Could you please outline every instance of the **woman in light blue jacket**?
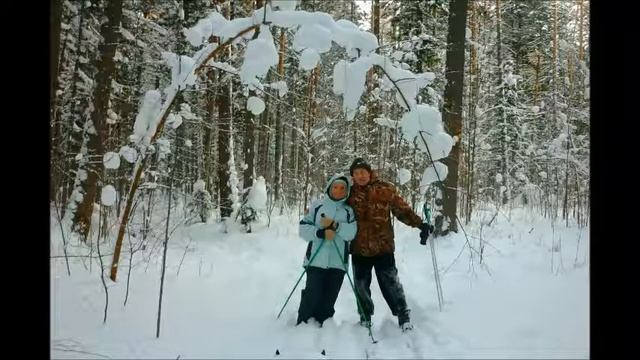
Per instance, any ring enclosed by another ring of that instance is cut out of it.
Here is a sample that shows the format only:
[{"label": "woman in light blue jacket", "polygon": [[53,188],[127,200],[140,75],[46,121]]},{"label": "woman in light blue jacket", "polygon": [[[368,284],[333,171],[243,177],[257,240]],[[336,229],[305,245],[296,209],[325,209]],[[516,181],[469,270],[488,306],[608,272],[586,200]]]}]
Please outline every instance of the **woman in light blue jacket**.
[{"label": "woman in light blue jacket", "polygon": [[303,290],[299,308],[297,323],[306,322],[312,317],[322,325],[326,319],[332,317],[335,312],[334,306],[344,278],[345,272],[348,266],[349,243],[355,236],[357,229],[354,211],[346,202],[351,188],[350,180],[344,175],[339,174],[334,176],[328,181],[324,198],[313,203],[301,221],[299,231],[302,238],[309,242],[305,256],[303,266],[307,268],[306,286]]}]

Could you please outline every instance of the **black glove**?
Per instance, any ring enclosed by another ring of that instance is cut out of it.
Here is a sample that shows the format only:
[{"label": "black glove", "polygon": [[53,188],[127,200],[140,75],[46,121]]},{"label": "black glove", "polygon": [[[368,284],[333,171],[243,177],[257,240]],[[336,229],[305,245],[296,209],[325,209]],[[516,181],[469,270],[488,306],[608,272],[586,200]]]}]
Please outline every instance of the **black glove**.
[{"label": "black glove", "polygon": [[323,240],[325,237],[325,229],[319,229],[318,231],[317,229],[316,235],[318,238],[322,238]]},{"label": "black glove", "polygon": [[429,236],[434,230],[434,226],[428,223],[424,223],[420,225],[419,229],[421,230],[420,233],[421,242],[420,243],[424,245]]}]

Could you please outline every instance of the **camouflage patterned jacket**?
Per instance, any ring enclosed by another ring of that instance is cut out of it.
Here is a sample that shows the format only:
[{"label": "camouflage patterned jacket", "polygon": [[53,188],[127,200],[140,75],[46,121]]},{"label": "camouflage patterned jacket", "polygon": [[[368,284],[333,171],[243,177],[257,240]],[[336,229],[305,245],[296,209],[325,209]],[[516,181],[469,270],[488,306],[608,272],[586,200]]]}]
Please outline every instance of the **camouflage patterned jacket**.
[{"label": "camouflage patterned jacket", "polygon": [[391,212],[400,221],[412,227],[418,227],[422,224],[422,220],[413,210],[399,195],[397,190],[393,184],[377,179],[372,171],[370,183],[365,186],[354,184],[347,202],[355,211],[357,223],[357,234],[351,245],[351,252],[356,255],[369,257],[387,253],[395,252],[394,232],[391,220]]}]

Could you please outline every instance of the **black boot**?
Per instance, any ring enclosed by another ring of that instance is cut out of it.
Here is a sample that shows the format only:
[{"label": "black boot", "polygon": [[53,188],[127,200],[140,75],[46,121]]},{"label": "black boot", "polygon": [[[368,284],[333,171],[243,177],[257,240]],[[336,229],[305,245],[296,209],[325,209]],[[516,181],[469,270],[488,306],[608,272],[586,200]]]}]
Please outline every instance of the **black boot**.
[{"label": "black boot", "polygon": [[398,321],[399,325],[403,332],[411,330],[413,330],[413,326],[410,321],[409,310],[406,310],[398,315]]}]

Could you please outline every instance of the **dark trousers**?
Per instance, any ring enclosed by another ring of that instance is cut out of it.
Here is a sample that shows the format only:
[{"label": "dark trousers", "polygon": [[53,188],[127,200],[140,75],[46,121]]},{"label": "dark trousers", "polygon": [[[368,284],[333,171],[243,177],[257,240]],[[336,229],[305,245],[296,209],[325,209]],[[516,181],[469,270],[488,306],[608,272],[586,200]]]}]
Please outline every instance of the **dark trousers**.
[{"label": "dark trousers", "polygon": [[345,272],[334,268],[325,269],[314,267],[308,267],[306,274],[306,283],[305,287],[302,291],[301,301],[299,306],[297,323],[306,322],[312,317],[316,319],[321,324],[327,319],[333,316],[335,312],[334,306],[344,278]]},{"label": "dark trousers", "polygon": [[393,315],[398,317],[400,324],[409,321],[409,310],[407,305],[403,288],[399,280],[397,269],[395,265],[395,259],[393,254],[386,254],[370,257],[364,257],[353,254],[352,258],[355,286],[362,308],[360,312],[362,320],[370,320],[374,312],[374,305],[372,300],[370,287],[372,279],[372,268],[374,268],[381,292]]}]

